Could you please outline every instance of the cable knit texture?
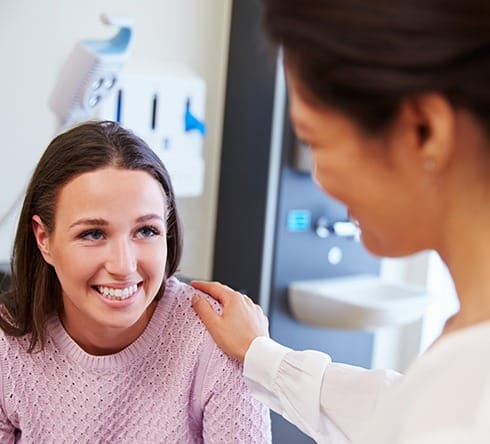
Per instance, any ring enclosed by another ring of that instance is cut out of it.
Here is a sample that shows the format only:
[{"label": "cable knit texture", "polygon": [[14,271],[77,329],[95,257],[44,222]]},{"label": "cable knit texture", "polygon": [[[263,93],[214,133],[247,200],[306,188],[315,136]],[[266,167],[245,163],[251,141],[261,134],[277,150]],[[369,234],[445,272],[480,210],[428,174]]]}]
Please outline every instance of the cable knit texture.
[{"label": "cable knit texture", "polygon": [[[27,354],[27,338],[13,338],[0,333],[1,380],[0,385],[0,443],[108,443],[127,444],[176,443],[271,443],[269,412],[263,405],[253,399],[242,378],[242,365],[220,351],[193,310],[190,301],[196,290],[171,277],[167,283],[164,297],[159,301],[150,322],[144,332],[133,344],[116,354],[104,356],[87,355],[66,333],[57,316],[50,319],[47,326],[47,343],[43,352]],[[218,304],[212,301],[218,311]]]}]

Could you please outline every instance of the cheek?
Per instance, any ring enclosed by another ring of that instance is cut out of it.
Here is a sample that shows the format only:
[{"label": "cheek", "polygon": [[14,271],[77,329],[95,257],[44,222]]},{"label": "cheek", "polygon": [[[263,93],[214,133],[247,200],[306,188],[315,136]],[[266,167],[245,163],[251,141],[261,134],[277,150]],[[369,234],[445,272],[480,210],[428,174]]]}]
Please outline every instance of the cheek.
[{"label": "cheek", "polygon": [[146,270],[154,276],[159,278],[159,277],[164,275],[167,260],[167,256],[168,252],[166,243],[164,242],[162,243],[156,243],[145,248],[140,257],[141,262],[143,263]]},{"label": "cheek", "polygon": [[354,165],[355,157],[349,154],[348,148],[341,147],[337,149],[320,148],[312,149],[313,175],[316,182],[324,189],[330,192],[337,187],[342,187],[347,183],[352,180],[352,171],[355,167]]},{"label": "cheek", "polygon": [[52,257],[53,259],[53,265],[60,280],[63,278],[83,278],[87,275],[91,274],[100,262],[98,256],[95,254],[80,254],[80,251],[75,249],[66,248],[59,251],[55,251]]},{"label": "cheek", "polygon": [[346,182],[345,178],[346,174],[339,170],[331,167],[328,164],[315,162],[312,177],[317,186],[327,194],[336,199],[342,200],[342,196],[344,196],[348,190],[351,179]]}]

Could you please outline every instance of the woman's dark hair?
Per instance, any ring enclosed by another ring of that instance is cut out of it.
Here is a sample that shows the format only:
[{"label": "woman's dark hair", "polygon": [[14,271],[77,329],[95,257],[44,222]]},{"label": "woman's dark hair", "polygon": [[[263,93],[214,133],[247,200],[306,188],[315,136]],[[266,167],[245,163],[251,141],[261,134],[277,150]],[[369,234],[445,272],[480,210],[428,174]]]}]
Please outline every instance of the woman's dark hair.
[{"label": "woman's dark hair", "polygon": [[62,187],[76,176],[109,166],[121,169],[145,171],[157,180],[161,185],[165,194],[167,221],[167,243],[168,253],[164,279],[156,297],[161,298],[164,292],[166,279],[176,271],[182,255],[182,232],[174,194],[168,173],[160,159],[145,142],[130,131],[111,121],[84,123],[65,132],[53,139],[39,161],[28,186],[17,229],[11,261],[11,288],[1,296],[0,301],[4,308],[0,317],[0,327],[9,335],[20,336],[30,333],[29,351],[33,351],[38,344],[43,349],[45,336],[44,329],[47,317],[62,310],[62,298],[61,287],[53,267],[45,262],[37,246],[32,227],[32,217],[37,214],[50,234],[54,229],[57,198]]},{"label": "woman's dark hair", "polygon": [[440,92],[455,106],[470,110],[490,131],[490,2],[485,0],[263,0],[263,22],[268,35],[273,43],[283,47],[287,67],[293,70],[311,98],[321,104],[334,107],[355,119],[368,130],[375,131],[385,128],[396,114],[402,99],[426,92]]}]

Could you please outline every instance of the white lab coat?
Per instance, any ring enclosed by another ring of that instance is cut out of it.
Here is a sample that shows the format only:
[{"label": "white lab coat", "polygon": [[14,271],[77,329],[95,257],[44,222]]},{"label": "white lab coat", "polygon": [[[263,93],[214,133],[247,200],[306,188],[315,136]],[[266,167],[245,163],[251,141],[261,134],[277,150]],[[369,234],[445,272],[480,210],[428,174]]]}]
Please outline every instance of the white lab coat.
[{"label": "white lab coat", "polygon": [[367,370],[348,365],[332,363],[328,355],[313,351],[293,351],[265,337],[256,338],[245,356],[244,377],[254,395],[273,410],[284,416],[319,443],[338,444],[350,443],[361,444],[490,444],[490,321],[446,335],[421,356],[403,377],[396,372],[380,370]]}]

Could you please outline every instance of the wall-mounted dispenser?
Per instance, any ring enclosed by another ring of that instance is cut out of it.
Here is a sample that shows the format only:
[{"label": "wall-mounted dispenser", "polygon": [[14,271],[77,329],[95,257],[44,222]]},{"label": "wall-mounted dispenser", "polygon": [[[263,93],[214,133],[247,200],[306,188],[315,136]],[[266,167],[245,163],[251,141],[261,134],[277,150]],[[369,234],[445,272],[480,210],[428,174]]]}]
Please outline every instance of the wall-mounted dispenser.
[{"label": "wall-mounted dispenser", "polygon": [[202,193],[204,180],[203,139],[206,132],[206,127],[204,122],[206,87],[204,80],[183,66],[152,62],[140,65],[138,71],[127,71],[122,74],[118,86],[100,107],[99,117],[118,121],[144,139],[163,161],[170,174],[176,195],[182,197],[196,196]]},{"label": "wall-mounted dispenser", "polygon": [[59,132],[79,121],[87,120],[93,117],[97,108],[116,85],[121,70],[128,57],[130,45],[132,38],[132,22],[129,18],[115,17],[102,14],[101,19],[104,24],[119,27],[117,34],[109,40],[82,40],[76,44],[60,71],[58,80],[49,100],[49,106],[59,119]]},{"label": "wall-mounted dispenser", "polygon": [[[119,17],[102,14],[100,19],[105,25],[118,27],[119,29],[115,36],[107,40],[82,40],[75,45],[59,72],[57,80],[48,101],[49,106],[58,119],[56,134],[81,121],[93,118],[97,109],[118,82],[119,74],[129,55],[129,51],[132,38],[132,20],[125,17]],[[0,228],[4,225],[21,204],[24,198],[25,188],[23,188],[4,213],[0,214]]]}]

